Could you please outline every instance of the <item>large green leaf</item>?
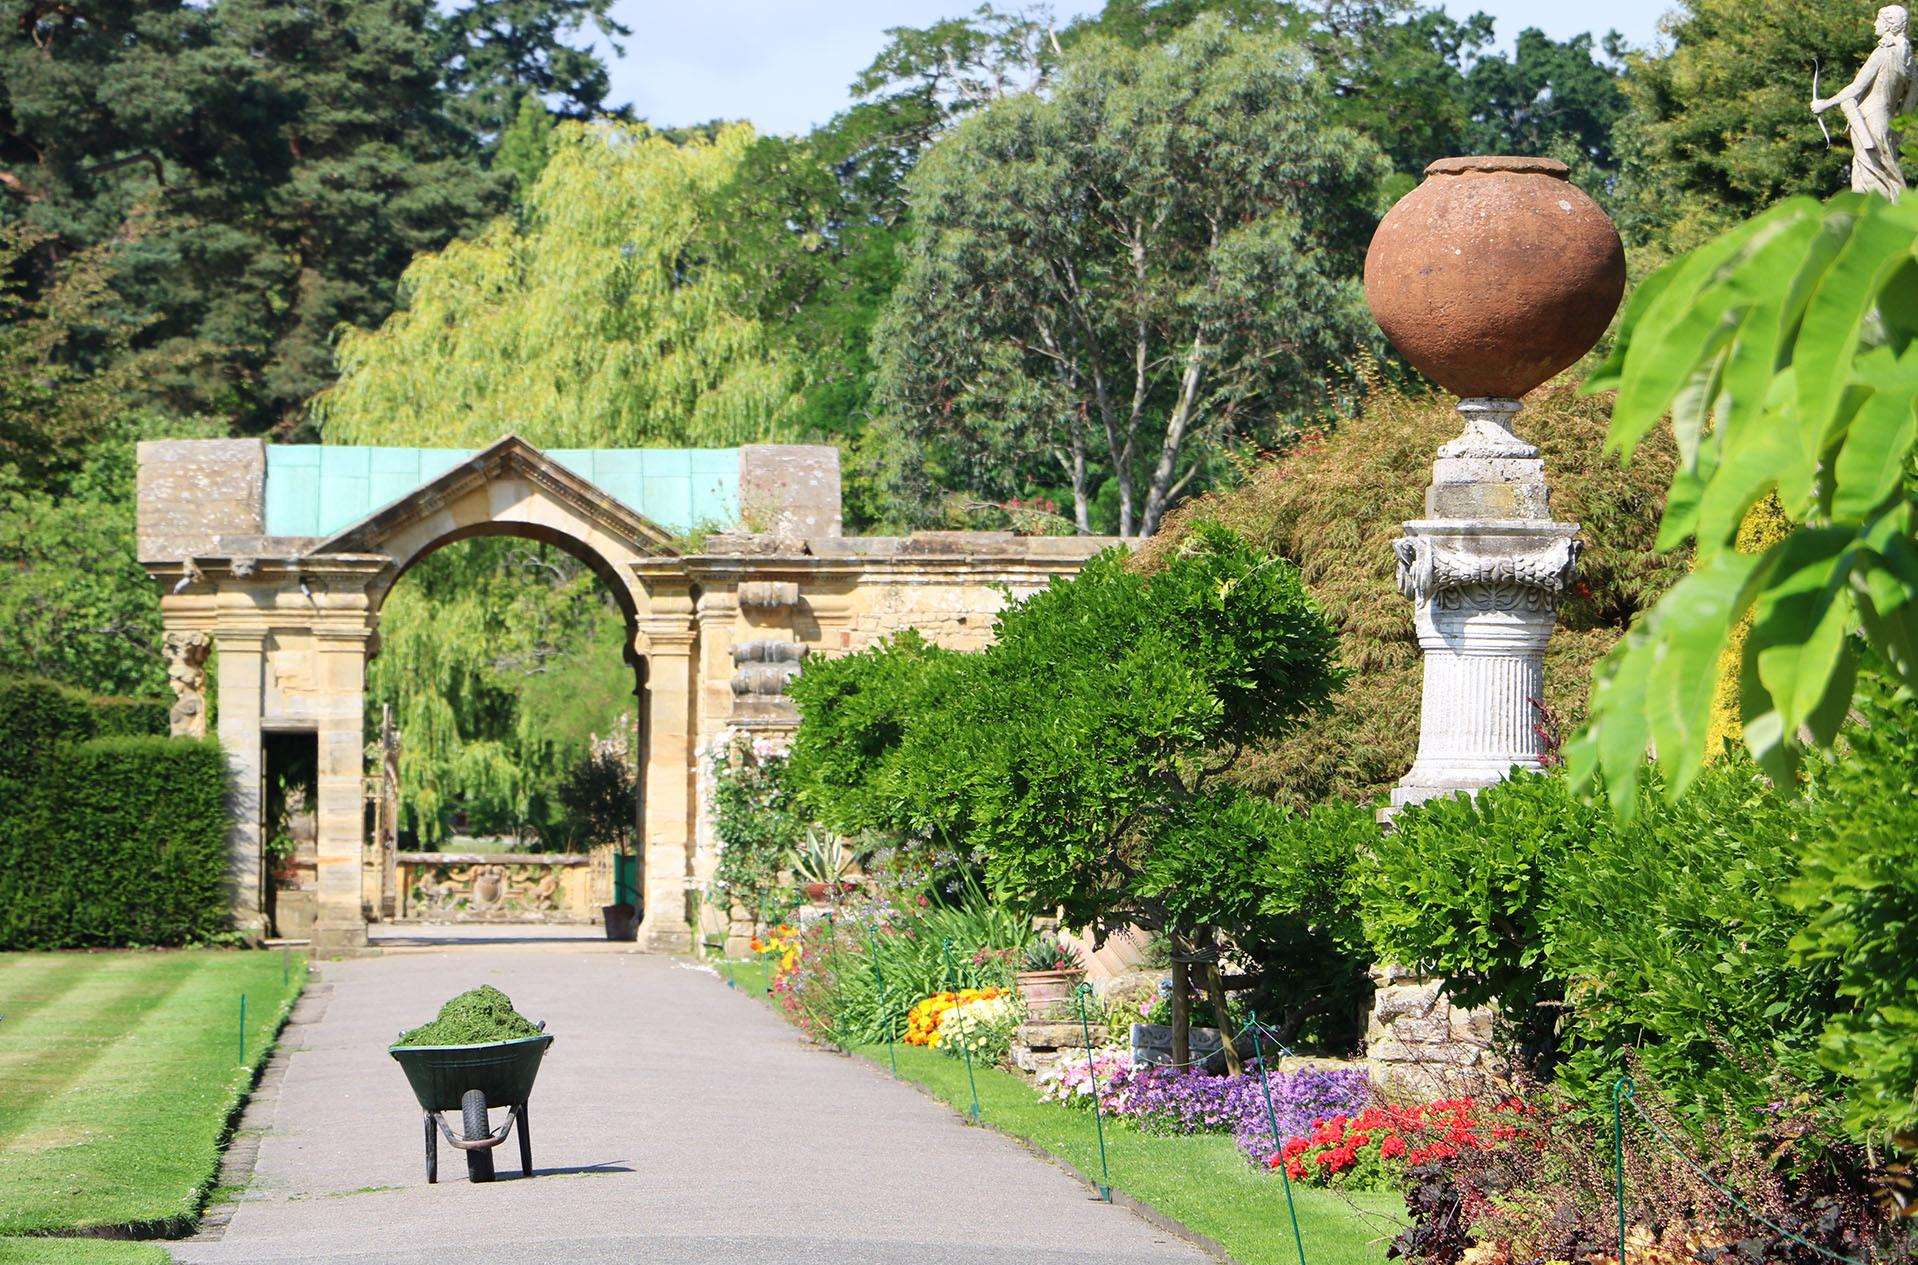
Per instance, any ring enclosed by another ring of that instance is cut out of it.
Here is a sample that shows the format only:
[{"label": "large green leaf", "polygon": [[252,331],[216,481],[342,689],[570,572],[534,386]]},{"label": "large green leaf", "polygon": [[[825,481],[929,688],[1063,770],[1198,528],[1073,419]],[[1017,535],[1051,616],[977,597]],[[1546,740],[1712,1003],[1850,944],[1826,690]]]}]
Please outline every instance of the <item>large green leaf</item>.
[{"label": "large green leaf", "polygon": [[1651,661],[1646,678],[1645,704],[1650,740],[1670,778],[1674,795],[1682,792],[1702,765],[1719,662],[1731,632],[1750,600],[1747,585],[1760,560],[1749,555],[1726,551],[1704,561],[1663,599],[1649,649]]},{"label": "large green leaf", "polygon": [[1722,284],[1729,266],[1736,262],[1752,240],[1777,228],[1791,214],[1791,207],[1781,205],[1667,267],[1671,274],[1644,308],[1633,308],[1620,332],[1615,356],[1622,365],[1609,445],[1628,456],[1641,437],[1657,422],[1678,392],[1700,372],[1700,362],[1726,343],[1737,326],[1731,311],[1741,296]]},{"label": "large green leaf", "polygon": [[[1815,467],[1829,428],[1836,423],[1844,391],[1852,380],[1852,362],[1886,279],[1911,258],[1917,224],[1909,207],[1903,212],[1886,200],[1870,197],[1858,211],[1848,239],[1812,293],[1793,353],[1802,441],[1799,459],[1807,468]],[[1810,482],[1809,475],[1781,477],[1781,483]]]},{"label": "large green leaf", "polygon": [[1775,705],[1787,734],[1805,722],[1824,698],[1854,618],[1848,575],[1857,533],[1844,527],[1798,529],[1768,552],[1765,582],[1753,605],[1753,621],[1743,654],[1756,664],[1759,679]]},{"label": "large green leaf", "polygon": [[1834,464],[1830,516],[1840,520],[1863,520],[1896,492],[1905,476],[1904,459],[1918,439],[1918,345],[1899,357],[1888,347],[1877,348],[1857,360],[1857,377],[1870,385],[1871,393],[1852,418]]}]

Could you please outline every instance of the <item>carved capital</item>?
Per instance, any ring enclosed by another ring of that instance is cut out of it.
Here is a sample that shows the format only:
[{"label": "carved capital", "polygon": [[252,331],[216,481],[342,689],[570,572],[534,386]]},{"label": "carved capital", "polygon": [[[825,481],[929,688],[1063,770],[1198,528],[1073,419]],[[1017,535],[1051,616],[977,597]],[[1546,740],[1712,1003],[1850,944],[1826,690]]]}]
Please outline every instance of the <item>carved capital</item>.
[{"label": "carved capital", "polygon": [[1423,535],[1409,535],[1395,540],[1398,588],[1406,596],[1420,602],[1434,601],[1447,610],[1469,604],[1480,609],[1551,609],[1573,580],[1581,542],[1569,535],[1556,537],[1543,547],[1529,552],[1476,554],[1449,548]]}]

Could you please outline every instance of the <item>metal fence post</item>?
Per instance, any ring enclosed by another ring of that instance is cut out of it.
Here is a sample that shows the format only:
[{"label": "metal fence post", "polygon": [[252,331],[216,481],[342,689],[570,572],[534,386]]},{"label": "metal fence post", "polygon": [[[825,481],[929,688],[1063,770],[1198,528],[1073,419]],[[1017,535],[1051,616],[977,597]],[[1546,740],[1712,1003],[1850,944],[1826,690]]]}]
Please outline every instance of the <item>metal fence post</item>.
[{"label": "metal fence post", "polygon": [[1086,1009],[1086,999],[1091,991],[1091,987],[1082,980],[1073,992],[1081,1021],[1095,1114],[1095,1127],[1101,1165],[1100,1199],[1108,1203],[1112,1203],[1112,1190],[1106,1146],[1103,1131],[1102,1108]]},{"label": "metal fence post", "polygon": [[896,1049],[896,1040],[889,1009],[889,996],[879,961],[879,952],[876,925],[868,924],[867,932],[872,971],[879,994],[880,1008],[886,1024],[886,1035],[891,1071],[894,1076],[898,1076]]},{"label": "metal fence post", "polygon": [[1621,1075],[1614,1084],[1612,1093],[1614,1112],[1614,1157],[1618,1239],[1618,1265],[1625,1265],[1627,1248],[1627,1223],[1622,1115],[1624,1099],[1632,1094],[1633,1086],[1629,1076]]},{"label": "metal fence post", "polygon": [[1262,1026],[1255,1013],[1250,1015],[1256,1057],[1259,1063],[1261,1086],[1278,1169],[1280,1173],[1300,1265],[1305,1265],[1305,1255],[1290,1182],[1269,1085],[1268,1071],[1262,1045]]},{"label": "metal fence post", "polygon": [[[969,1046],[962,1043],[961,1048],[965,1063],[971,1099],[968,1115],[969,1122],[976,1124],[980,1121],[981,1114],[972,1059]],[[943,941],[942,952],[948,985],[948,991],[959,991],[952,987],[956,974],[952,953],[952,939],[948,937]]]}]

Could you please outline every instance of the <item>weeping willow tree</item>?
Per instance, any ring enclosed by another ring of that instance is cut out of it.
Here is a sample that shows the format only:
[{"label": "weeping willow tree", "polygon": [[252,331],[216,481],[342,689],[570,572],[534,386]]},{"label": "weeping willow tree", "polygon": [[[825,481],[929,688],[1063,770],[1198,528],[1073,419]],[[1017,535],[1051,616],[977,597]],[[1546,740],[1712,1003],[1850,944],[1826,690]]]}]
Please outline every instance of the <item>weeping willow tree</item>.
[{"label": "weeping willow tree", "polygon": [[328,442],[480,446],[512,430],[539,447],[726,446],[787,436],[800,382],[792,357],[755,317],[742,276],[722,264],[727,193],[755,139],[750,127],[726,126],[711,138],[676,144],[639,123],[564,123],[554,135],[554,153],[518,212],[495,220],[477,236],[416,258],[401,280],[401,308],[376,330],[347,329],[337,343],[340,379],[313,401],[312,412]]},{"label": "weeping willow tree", "polygon": [[[338,343],[339,380],[313,402],[312,411],[328,443],[484,446],[510,430],[542,447],[719,446],[789,437],[799,379],[791,355],[754,316],[747,284],[727,260],[730,193],[754,136],[743,126],[677,145],[640,124],[563,124],[553,136],[553,154],[517,212],[494,221],[476,236],[415,259],[403,278],[400,308],[377,330],[346,329]],[[423,846],[436,846],[461,812],[471,830],[567,842],[573,832],[549,797],[560,773],[633,707],[631,670],[622,662],[623,621],[590,574],[561,552],[513,540],[480,540],[434,554],[403,578],[381,611],[382,650],[368,678],[371,702],[393,705],[403,742],[400,772],[403,822]]]},{"label": "weeping willow tree", "polygon": [[552,790],[569,763],[583,755],[591,734],[608,732],[633,710],[634,675],[622,657],[625,623],[594,576],[571,558],[549,547],[512,539],[483,539],[443,549],[405,575],[382,607],[380,653],[370,664],[368,686],[373,705],[391,704],[401,730],[401,824],[426,848],[441,844],[458,812],[474,833],[513,834],[543,845],[565,845],[570,830],[553,805]]}]

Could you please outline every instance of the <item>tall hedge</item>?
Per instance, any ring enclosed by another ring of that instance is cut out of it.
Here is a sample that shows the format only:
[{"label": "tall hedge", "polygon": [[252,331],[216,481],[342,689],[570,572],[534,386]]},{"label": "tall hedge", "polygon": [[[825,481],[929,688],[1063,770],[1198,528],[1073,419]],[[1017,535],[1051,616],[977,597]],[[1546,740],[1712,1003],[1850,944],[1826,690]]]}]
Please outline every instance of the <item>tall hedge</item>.
[{"label": "tall hedge", "polygon": [[53,682],[29,678],[0,678],[0,949],[182,944],[217,939],[230,928],[225,856],[227,770],[221,750],[213,741],[92,735],[133,717],[136,724],[152,724],[150,709],[113,704],[101,710],[85,695]]},{"label": "tall hedge", "polygon": [[22,806],[20,800],[31,793],[59,746],[93,737],[97,732],[97,721],[87,695],[66,685],[37,676],[0,677],[0,824],[6,824]]},{"label": "tall hedge", "polygon": [[164,699],[128,696],[101,696],[90,700],[98,736],[143,736],[166,737],[169,732],[171,703]]}]

